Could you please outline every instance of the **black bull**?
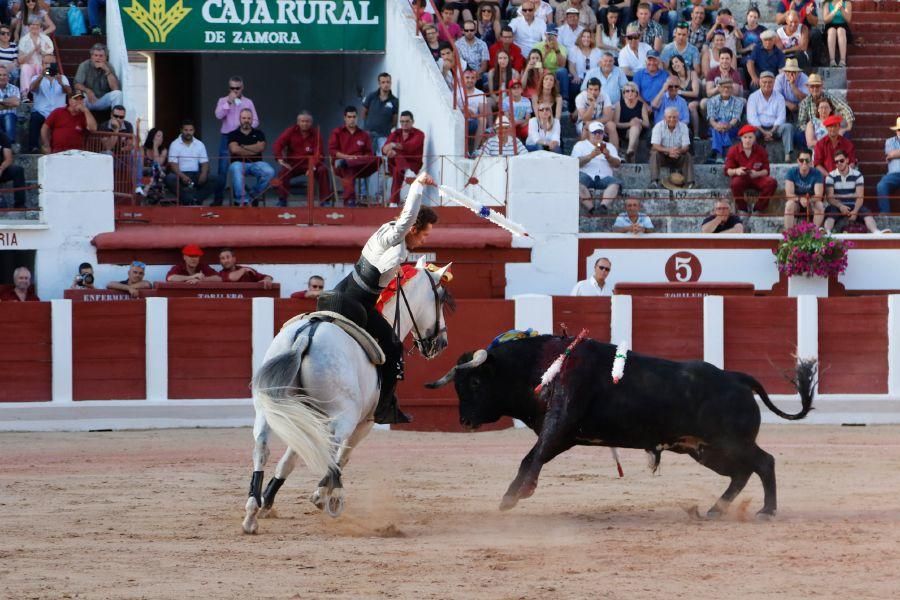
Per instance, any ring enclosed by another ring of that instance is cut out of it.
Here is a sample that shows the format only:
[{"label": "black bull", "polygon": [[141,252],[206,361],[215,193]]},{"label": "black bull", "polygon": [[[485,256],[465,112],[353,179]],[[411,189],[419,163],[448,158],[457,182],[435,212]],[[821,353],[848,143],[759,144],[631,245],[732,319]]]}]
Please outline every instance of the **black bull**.
[{"label": "black bull", "polygon": [[565,350],[572,338],[542,336],[504,343],[492,349],[463,354],[454,368],[440,380],[426,385],[437,388],[453,379],[459,400],[460,422],[471,429],[507,416],[519,419],[538,434],[538,440],[524,459],[499,508],[506,510],[534,493],[542,466],[574,445],[591,445],[643,449],[654,455],[657,466],[662,449],[688,454],[698,462],[732,481],[708,514],[715,517],[723,513],[755,472],[760,477],[764,491],[764,504],[760,516],[774,516],[777,506],[774,458],[755,443],[761,421],[754,391],[771,411],[785,419],[801,419],[811,410],[816,369],[815,361],[799,361],[793,383],[801,397],[802,410],[796,414],[785,413],[772,404],[761,384],[748,374],[723,370],[702,361],[677,362],[629,352],[622,380],[614,385],[610,374],[617,347],[587,339],[578,345],[569,357],[559,377],[538,396],[533,392],[546,368]]}]

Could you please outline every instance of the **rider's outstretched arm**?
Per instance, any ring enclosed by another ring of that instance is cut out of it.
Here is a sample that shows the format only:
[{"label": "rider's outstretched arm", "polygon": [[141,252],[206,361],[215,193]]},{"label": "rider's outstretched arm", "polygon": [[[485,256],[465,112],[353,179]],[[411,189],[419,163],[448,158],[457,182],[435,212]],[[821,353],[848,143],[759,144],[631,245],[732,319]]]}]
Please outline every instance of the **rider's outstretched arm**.
[{"label": "rider's outstretched arm", "polygon": [[411,185],[401,213],[391,227],[383,228],[382,235],[382,243],[387,247],[399,244],[415,223],[420,209],[424,190],[424,181],[426,178],[430,179],[426,171],[422,171]]}]

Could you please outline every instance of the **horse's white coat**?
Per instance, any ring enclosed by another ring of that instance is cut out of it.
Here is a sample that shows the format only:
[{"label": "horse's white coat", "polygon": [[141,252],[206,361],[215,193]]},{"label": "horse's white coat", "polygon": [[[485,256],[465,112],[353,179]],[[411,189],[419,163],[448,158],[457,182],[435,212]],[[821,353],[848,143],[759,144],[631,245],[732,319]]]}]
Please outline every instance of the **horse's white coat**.
[{"label": "horse's white coat", "polygon": [[[361,347],[343,329],[324,321],[318,327],[308,353],[300,365],[298,381],[297,372],[285,375],[285,381],[254,381],[253,392],[256,415],[254,427],[254,471],[263,471],[269,455],[268,442],[269,428],[273,427],[290,447],[276,468],[276,477],[285,478],[293,469],[296,459],[300,458],[312,469],[325,475],[329,468],[343,469],[352,450],[371,430],[379,392],[377,373]],[[436,329],[446,329],[443,314],[436,316],[433,287],[426,277],[416,276],[403,286],[414,319],[422,336],[430,337]],[[290,323],[277,334],[266,354],[261,373],[271,361],[293,357],[309,343],[305,331],[295,337],[306,320]],[[247,502],[244,532],[255,533],[260,509],[252,495]],[[330,505],[327,498],[335,491],[322,487],[314,491],[313,502],[335,509],[328,512],[339,513],[344,504],[336,498]],[[401,304],[399,330],[401,339],[405,339],[414,326],[409,313]],[[383,313],[388,322],[393,323],[399,294],[384,305]],[[447,267],[436,272],[419,270],[438,285]],[[447,346],[447,333],[443,332],[433,354],[431,359]],[[293,393],[302,385],[302,396]]]}]

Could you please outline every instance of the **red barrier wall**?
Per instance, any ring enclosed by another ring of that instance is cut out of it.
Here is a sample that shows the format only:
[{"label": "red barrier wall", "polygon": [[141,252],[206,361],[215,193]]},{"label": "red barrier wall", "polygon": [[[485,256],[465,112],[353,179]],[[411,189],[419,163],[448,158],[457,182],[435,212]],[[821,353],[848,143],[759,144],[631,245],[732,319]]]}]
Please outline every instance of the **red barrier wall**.
[{"label": "red barrier wall", "polygon": [[296,315],[314,311],[316,306],[316,300],[312,298],[308,299],[276,299],[274,311],[274,333],[277,335],[285,322]]},{"label": "red barrier wall", "polygon": [[632,297],[632,320],[633,324],[632,337],[633,349],[638,352],[674,360],[690,360],[703,358],[703,313],[702,298]]},{"label": "red barrier wall", "polygon": [[553,304],[553,331],[544,333],[562,334],[562,323],[566,326],[569,335],[573,336],[578,335],[582,328],[589,329],[589,338],[603,342],[610,342],[611,297],[586,297],[554,296],[552,300]]},{"label": "red barrier wall", "polygon": [[724,297],[724,339],[725,369],[748,373],[761,382],[769,394],[783,393],[788,394],[795,393],[793,386],[783,378],[782,373],[793,373],[795,361],[792,355],[796,352],[797,329],[797,318],[796,299],[784,297]]},{"label": "red barrier wall", "polygon": [[51,400],[52,390],[51,304],[47,302],[3,302],[0,306],[0,338],[6,342],[6,349],[2,363],[3,380],[0,386],[0,402],[26,402]]},{"label": "red barrier wall", "polygon": [[75,400],[141,399],[146,398],[146,361],[145,326],[146,310],[144,301],[122,301],[118,302],[72,302],[73,334],[73,396]]},{"label": "red barrier wall", "polygon": [[818,300],[819,330],[820,393],[850,393],[857,394],[888,393],[887,376],[888,372],[887,353],[887,298],[883,296],[850,298],[824,298]]},{"label": "red barrier wall", "polygon": [[[407,412],[413,415],[415,420],[413,424],[391,427],[406,430],[437,431],[463,431],[458,422],[458,401],[452,382],[437,390],[425,389],[424,384],[439,378],[453,367],[462,353],[486,347],[496,335],[514,327],[514,302],[507,300],[481,299],[477,300],[458,300],[456,312],[445,311],[448,333],[449,345],[440,356],[431,361],[426,361],[417,351],[406,357],[406,379],[399,384],[397,392],[401,407]],[[491,426],[484,426],[485,430],[510,427],[512,423],[510,419],[506,418]],[[411,344],[411,339],[406,344],[407,349]]]},{"label": "red barrier wall", "polygon": [[252,299],[216,300],[170,298],[168,302],[168,337],[169,397],[175,399],[206,398],[246,398],[250,396],[249,385],[252,374],[252,349],[251,345]]}]

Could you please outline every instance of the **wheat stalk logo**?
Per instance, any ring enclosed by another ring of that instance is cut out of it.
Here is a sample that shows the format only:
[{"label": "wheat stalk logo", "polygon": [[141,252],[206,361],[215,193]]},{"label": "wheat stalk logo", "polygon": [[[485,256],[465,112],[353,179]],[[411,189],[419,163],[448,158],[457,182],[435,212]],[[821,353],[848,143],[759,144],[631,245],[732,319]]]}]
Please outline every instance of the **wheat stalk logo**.
[{"label": "wheat stalk logo", "polygon": [[166,11],[166,0],[149,0],[149,11],[136,0],[133,0],[132,5],[123,9],[148,36],[151,43],[165,43],[168,35],[186,16],[193,9],[184,7],[181,0],[177,0],[170,9]]}]

